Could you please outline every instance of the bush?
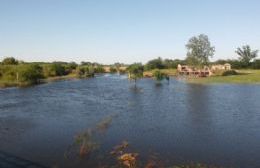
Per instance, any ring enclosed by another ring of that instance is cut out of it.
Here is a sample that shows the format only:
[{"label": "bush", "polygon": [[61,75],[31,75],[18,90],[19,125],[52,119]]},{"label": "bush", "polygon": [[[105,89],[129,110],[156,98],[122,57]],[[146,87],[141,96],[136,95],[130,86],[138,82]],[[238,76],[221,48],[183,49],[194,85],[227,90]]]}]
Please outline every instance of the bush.
[{"label": "bush", "polygon": [[114,67],[110,67],[110,73],[116,73],[117,71],[118,70]]},{"label": "bush", "polygon": [[51,77],[60,76],[67,75],[68,73],[68,71],[66,71],[65,66],[64,66],[61,64],[57,63],[53,63],[53,64],[44,65],[43,69],[44,73],[44,76],[47,77]]},{"label": "bush", "polygon": [[87,77],[94,77],[94,68],[90,66],[80,66],[82,67],[78,67],[76,71],[78,77],[80,78],[84,77],[82,78]]},{"label": "bush", "polygon": [[42,67],[38,66],[40,65],[34,64],[30,64],[32,65],[24,65],[19,68],[18,73],[19,76],[18,77],[19,82],[30,84],[34,84],[39,83],[39,80],[43,78]]},{"label": "bush", "polygon": [[105,71],[105,69],[100,65],[98,65],[98,66],[94,68],[94,72],[97,73],[104,73]]},{"label": "bush", "polygon": [[252,64],[252,68],[255,69],[260,69],[260,60],[258,59],[259,60],[255,60]]},{"label": "bush", "polygon": [[18,63],[18,62],[15,58],[11,57],[6,57],[8,58],[5,58],[2,62],[3,65],[17,65]]},{"label": "bush", "polygon": [[159,57],[159,58],[151,60],[146,64],[144,68],[145,68],[145,70],[160,69],[164,69],[165,67],[165,66],[162,59]]},{"label": "bush", "polygon": [[234,70],[229,70],[224,72],[223,71],[222,76],[229,76],[234,75],[238,75],[238,73]]},{"label": "bush", "polygon": [[161,72],[161,71],[157,70],[153,72],[153,77],[154,77],[156,81],[162,81],[163,80],[165,75]]}]

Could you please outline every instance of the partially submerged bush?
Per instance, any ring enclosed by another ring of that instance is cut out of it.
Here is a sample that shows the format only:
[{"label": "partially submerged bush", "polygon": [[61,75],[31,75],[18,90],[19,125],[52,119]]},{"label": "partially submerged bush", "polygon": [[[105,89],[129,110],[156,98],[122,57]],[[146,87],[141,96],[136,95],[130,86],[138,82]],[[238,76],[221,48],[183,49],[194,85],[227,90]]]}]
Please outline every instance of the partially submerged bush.
[{"label": "partially submerged bush", "polygon": [[165,79],[168,81],[169,81],[169,76],[168,75],[164,73],[159,70],[157,70],[153,72],[153,76],[155,80],[159,82]]},{"label": "partially submerged bush", "polygon": [[234,70],[229,70],[224,72],[223,71],[222,76],[229,76],[234,75],[238,75],[238,73]]}]

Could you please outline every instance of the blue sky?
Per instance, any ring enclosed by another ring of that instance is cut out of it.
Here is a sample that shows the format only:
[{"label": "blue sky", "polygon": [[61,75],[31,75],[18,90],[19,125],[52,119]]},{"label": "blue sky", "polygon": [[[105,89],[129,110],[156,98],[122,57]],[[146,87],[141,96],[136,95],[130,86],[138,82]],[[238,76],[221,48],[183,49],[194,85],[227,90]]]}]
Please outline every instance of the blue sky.
[{"label": "blue sky", "polygon": [[254,49],[260,49],[260,0],[217,0],[219,1],[202,0],[90,0],[0,0],[0,60],[6,56],[13,56],[21,60],[30,61],[94,61],[104,63],[125,62],[123,63],[141,62],[145,62],[150,59],[158,57],[175,59],[176,58],[182,59],[186,57],[186,52],[185,45],[190,37],[203,33],[209,36],[211,42],[216,48],[216,53],[213,60],[221,58],[236,58],[235,49],[241,45],[248,44]]}]

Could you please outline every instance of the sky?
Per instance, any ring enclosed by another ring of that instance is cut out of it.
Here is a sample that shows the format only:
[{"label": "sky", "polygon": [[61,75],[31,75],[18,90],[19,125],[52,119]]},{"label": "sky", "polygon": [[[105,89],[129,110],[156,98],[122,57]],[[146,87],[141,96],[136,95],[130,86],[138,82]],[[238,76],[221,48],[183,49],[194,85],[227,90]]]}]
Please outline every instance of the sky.
[{"label": "sky", "polygon": [[139,0],[0,0],[0,60],[8,56],[12,56],[20,60],[29,61],[44,61],[48,62],[57,61],[73,61],[77,62],[88,61],[110,64],[117,62],[129,63],[138,62],[146,62],[151,59],[159,57],[174,59],[185,59],[187,51],[185,47],[189,39],[202,33],[208,35],[212,45],[216,47],[216,52],[212,60],[231,58],[237,58],[235,51],[237,47],[248,44],[254,49],[260,49],[260,0]]}]

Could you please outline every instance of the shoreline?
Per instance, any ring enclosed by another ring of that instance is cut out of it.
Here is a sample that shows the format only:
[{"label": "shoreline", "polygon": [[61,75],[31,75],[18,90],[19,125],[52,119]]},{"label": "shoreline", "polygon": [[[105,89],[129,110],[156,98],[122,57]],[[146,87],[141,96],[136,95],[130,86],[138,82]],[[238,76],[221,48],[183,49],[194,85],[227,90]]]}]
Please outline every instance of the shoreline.
[{"label": "shoreline", "polygon": [[[214,76],[201,78],[187,77],[183,76],[184,82],[192,84],[202,84],[206,85],[219,84],[227,84],[256,85],[260,85],[260,70],[244,69],[242,70],[236,70],[240,73],[239,75],[223,76]],[[0,89],[10,88],[13,87],[17,87],[19,88],[32,86],[45,83],[49,83],[64,80],[78,79],[82,79],[84,78],[80,78],[75,74],[68,74],[70,75],[62,76],[51,77],[44,79],[40,79],[38,83],[34,84],[26,83],[22,83],[6,81],[0,81]],[[160,71],[172,77],[178,77],[176,69],[161,69]],[[143,78],[152,78],[154,70],[149,70],[151,71],[144,71],[143,76]],[[85,78],[83,79],[87,78],[89,77],[83,77]]]},{"label": "shoreline", "polygon": [[54,82],[59,81],[66,80],[77,79],[81,79],[75,74],[69,74],[71,75],[61,76],[51,77],[43,79],[40,79],[38,83],[34,84],[26,83],[27,82],[22,83],[18,82],[0,81],[0,89],[2,89],[14,87],[20,88],[24,87],[28,87],[36,85],[40,85],[41,84]]}]

